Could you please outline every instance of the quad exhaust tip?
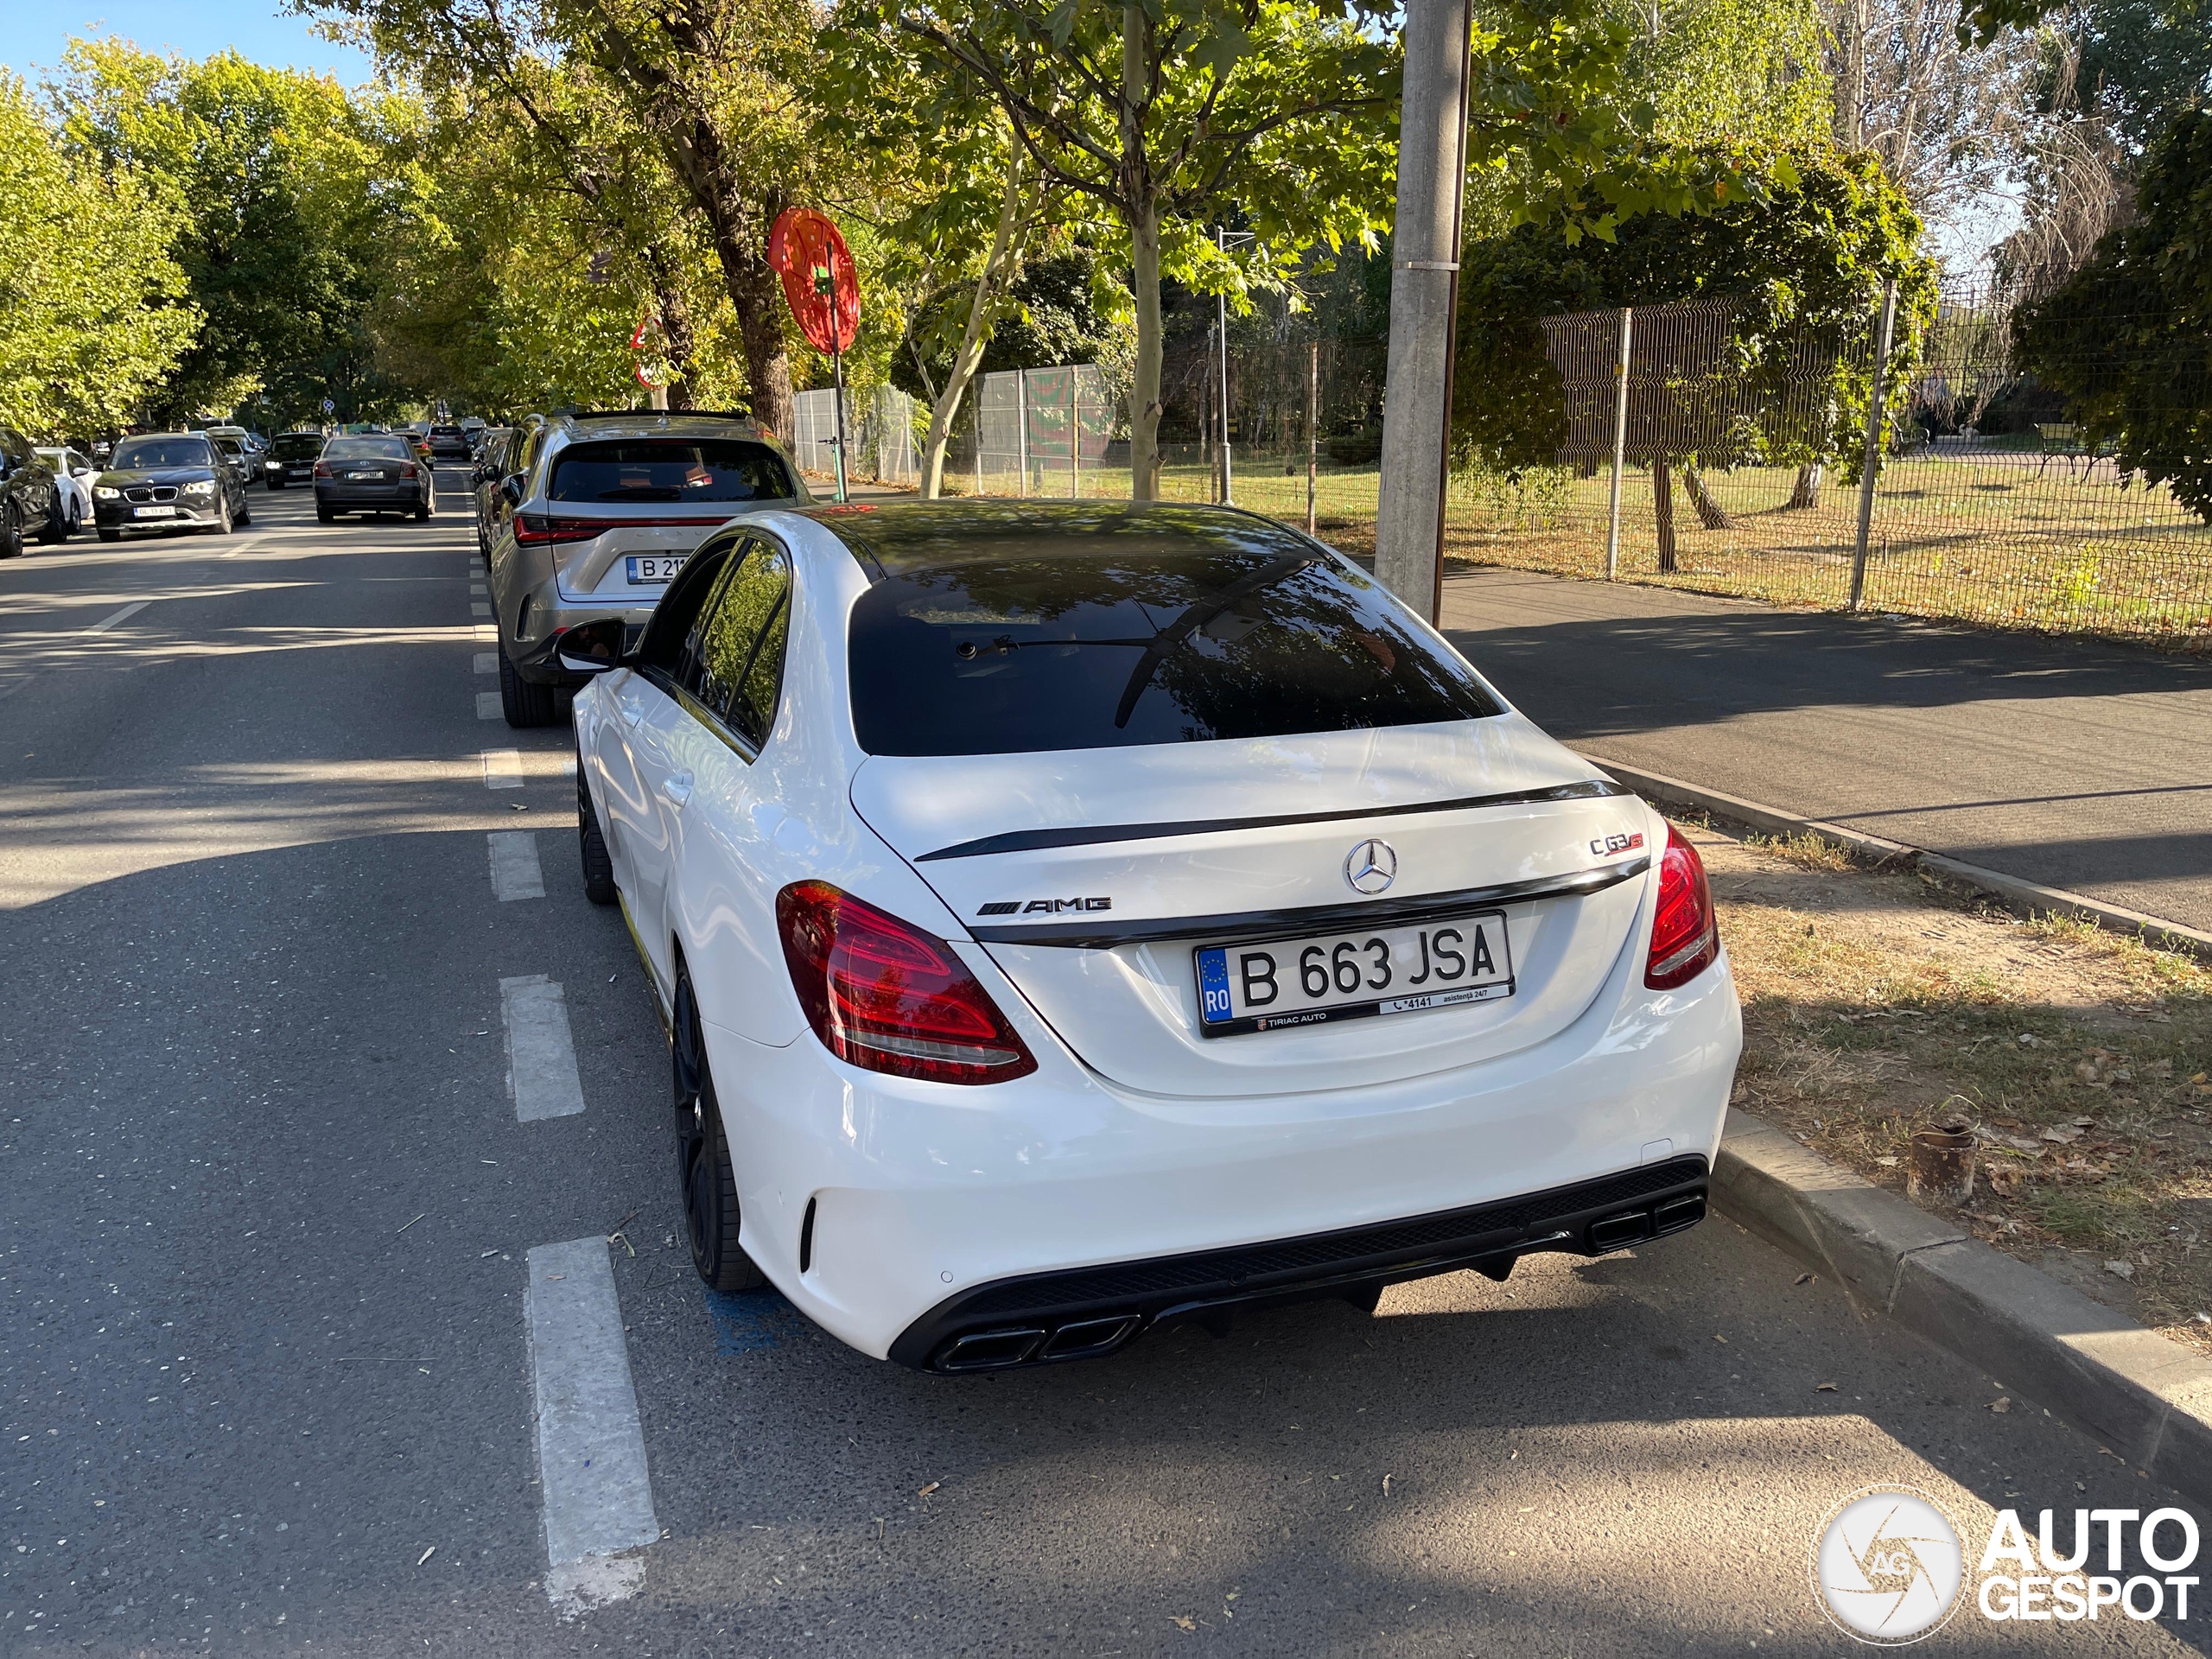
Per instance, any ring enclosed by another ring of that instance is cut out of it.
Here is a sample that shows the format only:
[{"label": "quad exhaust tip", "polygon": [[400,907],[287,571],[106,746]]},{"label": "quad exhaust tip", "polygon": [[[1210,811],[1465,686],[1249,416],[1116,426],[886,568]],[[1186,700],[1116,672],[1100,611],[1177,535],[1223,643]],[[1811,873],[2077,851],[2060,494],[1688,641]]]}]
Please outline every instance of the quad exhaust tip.
[{"label": "quad exhaust tip", "polygon": [[1703,1194],[1681,1195],[1651,1207],[1606,1217],[1592,1223],[1589,1230],[1590,1247],[1594,1253],[1605,1254],[1690,1227],[1703,1218],[1707,1206]]},{"label": "quad exhaust tip", "polygon": [[967,1333],[954,1339],[938,1352],[932,1368],[943,1372],[963,1372],[1012,1368],[1027,1363],[1096,1357],[1109,1352],[1132,1337],[1143,1323],[1141,1314],[1128,1313],[1072,1322],[1050,1329],[1026,1326]]}]

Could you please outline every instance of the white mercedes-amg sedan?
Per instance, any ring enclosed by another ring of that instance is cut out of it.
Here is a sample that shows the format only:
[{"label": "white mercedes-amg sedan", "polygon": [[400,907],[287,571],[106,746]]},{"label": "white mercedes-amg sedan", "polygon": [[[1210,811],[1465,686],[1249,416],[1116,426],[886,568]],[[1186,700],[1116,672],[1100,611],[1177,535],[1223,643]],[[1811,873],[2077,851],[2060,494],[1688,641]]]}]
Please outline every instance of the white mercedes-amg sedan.
[{"label": "white mercedes-amg sedan", "polygon": [[868,1354],[946,1373],[1103,1356],[1163,1321],[1223,1325],[1238,1306],[1333,1296],[1370,1308],[1388,1284],[1468,1268],[1503,1280],[1524,1254],[1612,1252],[1699,1221],[1740,1045],[1740,1016],[1700,860],[1660,816],[1522,717],[1438,634],[1339,554],[1270,520],[1228,508],[1103,503],[911,503],[760,512],[711,534],[677,572],[632,650],[617,617],[570,627],[559,654],[591,680],[575,699],[580,833],[590,896],[621,905],[671,1032],[679,1175],[696,1268],[721,1289],[772,1285],[831,1333]]}]

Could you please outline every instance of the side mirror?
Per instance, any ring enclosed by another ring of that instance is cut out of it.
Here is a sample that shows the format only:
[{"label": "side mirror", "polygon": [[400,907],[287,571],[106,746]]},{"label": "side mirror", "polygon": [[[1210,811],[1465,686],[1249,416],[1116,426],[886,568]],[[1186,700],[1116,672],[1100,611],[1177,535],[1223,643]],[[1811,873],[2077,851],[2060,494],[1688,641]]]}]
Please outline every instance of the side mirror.
[{"label": "side mirror", "polygon": [[523,479],[521,474],[510,474],[503,480],[500,486],[500,493],[510,507],[518,506],[523,499]]},{"label": "side mirror", "polygon": [[559,665],[569,671],[592,674],[607,671],[622,664],[626,626],[620,616],[597,619],[565,628],[556,641],[555,654]]}]

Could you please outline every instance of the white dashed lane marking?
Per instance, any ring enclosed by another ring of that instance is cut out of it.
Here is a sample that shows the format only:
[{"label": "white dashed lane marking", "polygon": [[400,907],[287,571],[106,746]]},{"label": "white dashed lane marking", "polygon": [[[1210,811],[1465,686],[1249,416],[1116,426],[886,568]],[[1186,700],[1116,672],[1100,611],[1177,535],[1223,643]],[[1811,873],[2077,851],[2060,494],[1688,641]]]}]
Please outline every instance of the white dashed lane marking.
[{"label": "white dashed lane marking", "polygon": [[484,781],[486,787],[491,789],[519,788],[524,785],[521,753],[516,748],[483,751]]},{"label": "white dashed lane marking", "polygon": [[565,1618],[636,1594],[644,1583],[645,1562],[631,1552],[654,1542],[659,1535],[620,1306],[605,1237],[596,1235],[529,1250],[526,1323],[535,1403],[548,1573],[544,1583],[550,1600]]},{"label": "white dashed lane marking", "polygon": [[476,715],[480,720],[494,720],[501,718],[503,713],[500,696],[498,692],[479,692],[475,698]]},{"label": "white dashed lane marking", "polygon": [[488,602],[481,601],[471,601],[471,615],[475,618],[489,618],[492,613]]},{"label": "white dashed lane marking", "polygon": [[97,634],[107,632],[146,608],[151,601],[137,601],[124,607],[84,631],[86,634]]},{"label": "white dashed lane marking", "polygon": [[509,1088],[518,1121],[526,1122],[582,1113],[585,1109],[562,985],[541,975],[502,979],[499,982],[507,1048]]},{"label": "white dashed lane marking", "polygon": [[474,671],[480,675],[491,675],[496,673],[496,654],[492,652],[479,652],[474,654]]},{"label": "white dashed lane marking", "polygon": [[490,874],[496,898],[503,902],[545,897],[536,833],[525,832],[493,832],[487,834]]}]

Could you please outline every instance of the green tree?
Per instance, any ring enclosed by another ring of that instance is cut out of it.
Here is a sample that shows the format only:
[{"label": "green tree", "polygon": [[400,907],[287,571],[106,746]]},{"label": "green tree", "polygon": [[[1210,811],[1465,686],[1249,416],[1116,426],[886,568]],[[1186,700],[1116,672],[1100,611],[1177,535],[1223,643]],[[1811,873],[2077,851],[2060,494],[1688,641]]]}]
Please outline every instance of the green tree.
[{"label": "green tree", "polygon": [[[1162,345],[1160,283],[1164,275],[1211,291],[1266,279],[1310,245],[1370,242],[1385,219],[1393,192],[1396,66],[1395,50],[1348,21],[1298,0],[1158,0],[1118,7],[1017,0],[910,4],[902,0],[855,0],[839,17],[847,30],[872,35],[886,55],[905,54],[906,87],[921,111],[969,111],[979,99],[996,102],[1041,187],[1085,201],[1110,228],[1133,275],[1136,344],[1129,408],[1134,493],[1141,499],[1156,494]],[[1256,247],[1240,265],[1222,259],[1201,221],[1209,213],[1235,213],[1257,237]]]},{"label": "green tree", "polygon": [[2193,108],[2182,113],[2152,149],[2138,186],[2136,222],[2102,238],[2088,263],[2056,293],[2015,313],[2013,326],[2021,363],[2044,383],[2066,395],[2069,414],[2089,435],[2115,444],[2120,466],[2169,486],[2178,500],[2212,524],[2212,112]]},{"label": "green tree", "polygon": [[200,315],[185,299],[185,276],[169,253],[175,221],[128,166],[98,167],[65,153],[19,79],[0,71],[0,420],[35,435],[87,435],[134,420],[143,400],[164,380],[193,340]]},{"label": "green tree", "polygon": [[[184,225],[175,250],[204,325],[153,408],[160,418],[227,411],[257,392],[291,413],[312,408],[331,382],[373,386],[365,317],[377,292],[380,246],[418,199],[420,181],[386,171],[392,128],[413,118],[405,102],[370,93],[357,100],[330,79],[252,64],[229,51],[197,61],[148,54],[120,41],[72,41],[53,93],[67,142],[77,154],[104,167],[124,166],[145,177]],[[371,394],[388,404],[399,391],[386,387]]]},{"label": "green tree", "polygon": [[1722,349],[1726,382],[1757,393],[1758,419],[1700,405],[1700,388],[1688,381],[1636,419],[1630,458],[1653,466],[1662,530],[1662,567],[1671,563],[1671,469],[1686,465],[1693,500],[1708,525],[1726,522],[1703,490],[1697,467],[1753,462],[1814,467],[1848,452],[1847,435],[1862,425],[1870,391],[1869,364],[1844,343],[1866,325],[1889,279],[1900,284],[1893,372],[1909,361],[1913,340],[1936,314],[1936,271],[1918,246],[1920,226],[1901,192],[1871,154],[1846,158],[1818,147],[1801,153],[1761,189],[1699,215],[1648,215],[1617,227],[1611,238],[1572,241],[1563,227],[1533,224],[1467,246],[1463,254],[1462,316],[1454,377],[1453,439],[1461,458],[1512,474],[1554,464],[1569,425],[1562,380],[1548,359],[1540,320],[1548,315],[1727,296],[1735,302]]}]

